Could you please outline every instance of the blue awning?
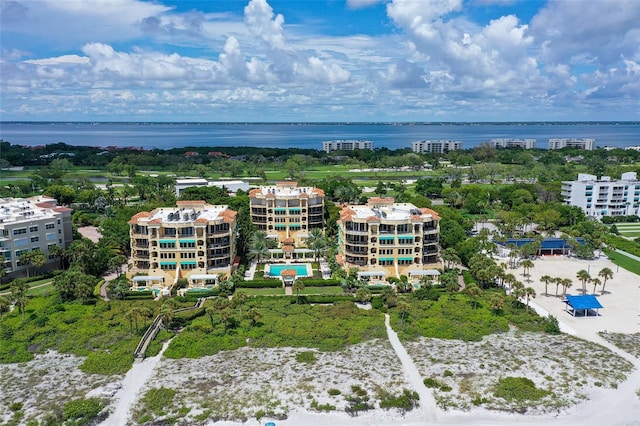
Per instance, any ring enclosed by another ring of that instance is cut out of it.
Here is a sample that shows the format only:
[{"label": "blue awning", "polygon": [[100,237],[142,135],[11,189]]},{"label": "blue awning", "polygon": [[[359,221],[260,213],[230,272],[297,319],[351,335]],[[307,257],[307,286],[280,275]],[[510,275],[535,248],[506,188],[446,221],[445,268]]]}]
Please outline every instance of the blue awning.
[{"label": "blue awning", "polygon": [[603,307],[597,299],[595,295],[566,295],[566,302],[569,306],[575,310],[598,309]]}]

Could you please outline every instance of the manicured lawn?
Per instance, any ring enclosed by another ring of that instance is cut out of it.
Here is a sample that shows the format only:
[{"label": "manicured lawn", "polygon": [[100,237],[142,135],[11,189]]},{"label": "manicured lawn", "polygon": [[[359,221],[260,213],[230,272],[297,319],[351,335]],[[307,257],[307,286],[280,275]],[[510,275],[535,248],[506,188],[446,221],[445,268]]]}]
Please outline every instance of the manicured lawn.
[{"label": "manicured lawn", "polygon": [[603,251],[611,260],[614,264],[618,265],[623,268],[640,276],[640,262],[637,261],[619,253],[610,250],[605,248]]},{"label": "manicured lawn", "polygon": [[31,287],[27,293],[28,296],[40,296],[52,294],[55,291],[53,285],[53,281],[49,280],[47,283],[45,280],[46,284],[47,285],[38,284],[42,286],[35,288],[33,287],[35,286],[29,286]]}]

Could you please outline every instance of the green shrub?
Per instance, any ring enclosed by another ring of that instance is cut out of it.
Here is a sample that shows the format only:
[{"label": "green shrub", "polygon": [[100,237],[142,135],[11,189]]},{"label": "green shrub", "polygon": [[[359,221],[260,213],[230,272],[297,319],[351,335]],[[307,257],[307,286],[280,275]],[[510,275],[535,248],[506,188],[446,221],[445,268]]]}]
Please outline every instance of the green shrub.
[{"label": "green shrub", "polygon": [[275,288],[282,287],[282,282],[278,279],[261,279],[263,280],[258,280],[240,281],[234,284],[236,288]]},{"label": "green shrub", "polygon": [[9,410],[15,412],[22,410],[23,406],[23,403],[21,402],[14,402],[9,405]]},{"label": "green shrub", "polygon": [[423,381],[424,385],[428,388],[439,388],[441,387],[441,383],[437,380],[434,378],[428,377],[430,378],[425,378]]},{"label": "green shrub", "polygon": [[296,354],[295,358],[297,362],[302,363],[312,364],[315,363],[316,359],[314,352],[309,351],[306,351]]},{"label": "green shrub", "polygon": [[305,287],[326,287],[341,286],[341,281],[337,279],[327,279],[303,278],[301,281],[303,282]]},{"label": "green shrub", "polygon": [[403,389],[403,392],[399,395],[393,395],[388,393],[384,393],[380,398],[380,408],[387,409],[396,408],[400,410],[403,415],[407,412],[412,410],[418,406],[419,396],[417,392],[408,390],[409,389]]},{"label": "green shrub", "polygon": [[323,412],[335,411],[336,409],[337,408],[333,405],[326,403],[328,404],[318,404],[318,402],[314,399],[311,403],[310,405],[312,409],[316,411]]},{"label": "green shrub", "polygon": [[506,377],[499,380],[494,389],[494,396],[513,401],[533,401],[541,399],[551,392],[536,387],[533,381],[524,377]]},{"label": "green shrub", "polygon": [[70,401],[65,404],[63,408],[63,420],[71,423],[75,425],[82,425],[90,423],[102,410],[103,406],[97,398],[91,398],[89,399],[79,399]]},{"label": "green shrub", "polygon": [[328,394],[332,396],[336,396],[341,394],[341,391],[337,389],[333,388],[332,388],[328,390]]},{"label": "green shrub", "polygon": [[454,375],[452,371],[449,370],[445,370],[443,374],[444,377],[450,377]]}]

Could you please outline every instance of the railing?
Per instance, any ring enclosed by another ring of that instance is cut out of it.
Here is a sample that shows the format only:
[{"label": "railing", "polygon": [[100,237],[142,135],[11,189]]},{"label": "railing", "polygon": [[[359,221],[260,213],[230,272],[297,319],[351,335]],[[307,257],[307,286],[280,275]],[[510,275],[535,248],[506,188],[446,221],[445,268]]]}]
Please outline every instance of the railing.
[{"label": "railing", "polygon": [[[151,342],[157,335],[162,327],[162,319],[161,315],[157,315],[154,320],[150,326],[145,332],[139,343],[136,348],[134,354],[134,358],[141,360],[145,358],[146,351],[148,347]],[[177,313],[191,310],[195,310],[201,308],[205,302],[206,298],[199,298],[195,305],[191,307],[181,308],[173,311],[173,313]]]}]

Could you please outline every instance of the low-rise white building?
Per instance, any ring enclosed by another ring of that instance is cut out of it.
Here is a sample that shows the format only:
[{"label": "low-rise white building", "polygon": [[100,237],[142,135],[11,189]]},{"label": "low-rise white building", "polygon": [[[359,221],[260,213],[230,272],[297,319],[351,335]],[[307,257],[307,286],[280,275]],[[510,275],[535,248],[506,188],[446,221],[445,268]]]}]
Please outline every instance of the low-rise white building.
[{"label": "low-rise white building", "polygon": [[5,270],[9,273],[21,274],[26,269],[27,265],[22,265],[19,260],[21,255],[25,252],[39,250],[47,257],[49,263],[57,262],[53,252],[54,245],[66,250],[73,240],[71,215],[72,209],[58,205],[55,199],[45,196],[37,196],[29,198],[10,198],[0,199],[0,252]]},{"label": "low-rise white building", "polygon": [[587,215],[598,219],[604,216],[617,216],[640,215],[640,183],[635,172],[622,173],[621,179],[615,181],[607,176],[602,176],[598,181],[597,176],[588,174],[579,174],[577,181],[563,181],[562,186],[562,194],[565,204],[580,207]]},{"label": "low-rise white building", "polygon": [[595,147],[595,139],[587,138],[550,138],[548,144],[548,149],[553,150],[565,148],[565,147],[582,149],[587,150],[593,150]]},{"label": "low-rise white building", "polygon": [[238,190],[249,191],[249,183],[241,180],[231,180],[209,181],[203,178],[185,178],[176,180],[175,189],[176,197],[180,197],[185,189],[191,187],[202,187],[215,186],[219,188],[225,187],[228,192],[236,193]]},{"label": "low-rise white building", "polygon": [[334,151],[350,151],[359,149],[362,150],[373,150],[373,142],[364,140],[334,140],[330,141],[323,141],[323,151],[328,153]]},{"label": "low-rise white building", "polygon": [[530,139],[532,138],[524,139],[502,138],[495,138],[489,142],[496,148],[513,148],[534,149],[536,144],[536,139]]},{"label": "low-rise white building", "polygon": [[451,151],[458,150],[462,149],[462,141],[446,140],[423,140],[421,141],[412,142],[412,148],[413,152],[418,153],[445,153]]}]

